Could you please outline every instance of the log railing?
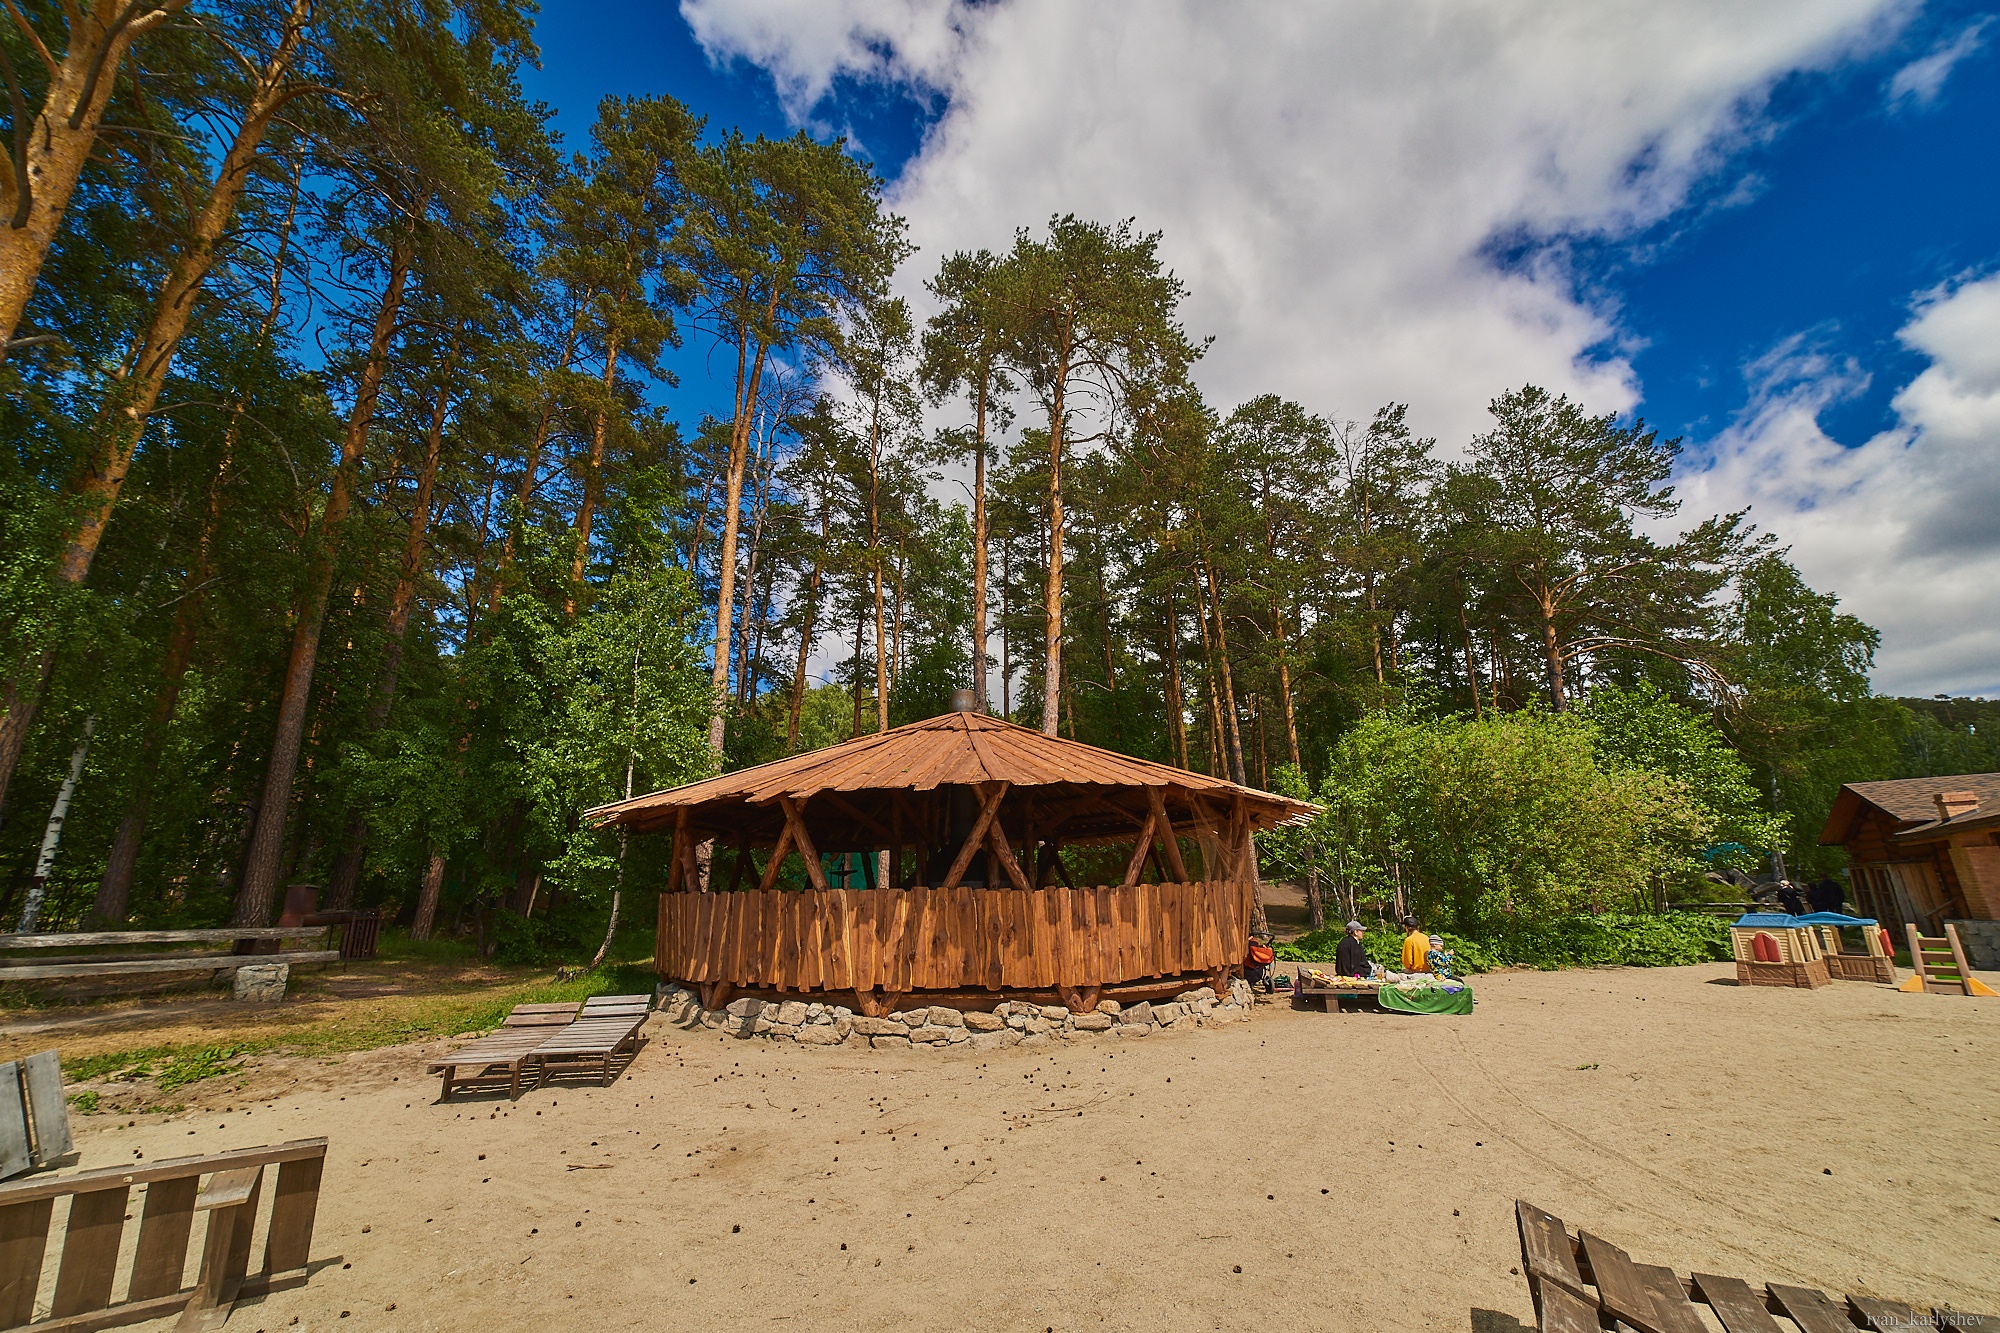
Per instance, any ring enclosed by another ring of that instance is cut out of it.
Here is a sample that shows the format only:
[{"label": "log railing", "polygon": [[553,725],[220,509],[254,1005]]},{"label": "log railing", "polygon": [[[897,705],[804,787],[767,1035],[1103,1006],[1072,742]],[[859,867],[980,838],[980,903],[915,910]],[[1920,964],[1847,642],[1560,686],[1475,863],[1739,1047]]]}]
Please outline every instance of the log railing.
[{"label": "log railing", "polygon": [[[97,1329],[179,1314],[181,1330],[219,1327],[237,1298],[299,1285],[306,1277],[327,1139],[315,1138],[279,1145],[0,1184],[0,1328]],[[263,1263],[252,1273],[253,1239],[268,1167],[277,1167],[269,1191]],[[198,1278],[192,1289],[182,1284],[196,1215],[207,1217]],[[53,1282],[43,1281],[51,1235],[61,1235]],[[121,1243],[132,1214],[140,1214],[135,1245],[128,1250]],[[55,1202],[68,1201],[59,1229],[52,1225]],[[143,1185],[143,1207],[132,1196]]]},{"label": "log railing", "polygon": [[1252,896],[1248,880],[1027,890],[982,888],[709,892],[671,892],[660,895],[655,963],[660,976],[698,985],[797,991],[922,991],[1087,989],[1144,978],[1217,971],[1241,964],[1247,946]]}]

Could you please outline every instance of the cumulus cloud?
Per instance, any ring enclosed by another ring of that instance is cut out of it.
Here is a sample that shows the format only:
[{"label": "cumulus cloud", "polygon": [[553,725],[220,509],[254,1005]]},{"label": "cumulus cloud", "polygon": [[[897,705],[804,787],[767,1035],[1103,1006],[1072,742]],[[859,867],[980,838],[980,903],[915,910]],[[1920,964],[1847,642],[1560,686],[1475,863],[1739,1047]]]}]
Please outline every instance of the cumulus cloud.
[{"label": "cumulus cloud", "polygon": [[[795,118],[807,123],[844,77],[903,87],[939,114],[891,192],[922,250],[903,282],[921,309],[923,277],[952,249],[1007,246],[1015,228],[1064,211],[1163,231],[1163,254],[1189,286],[1189,330],[1218,340],[1196,376],[1219,407],[1273,390],[1333,416],[1363,417],[1390,399],[1411,403],[1413,424],[1454,450],[1485,426],[1488,399],[1526,381],[1567,392],[1599,410],[1630,408],[1641,394],[1627,356],[1639,335],[1566,261],[1565,240],[1621,237],[1756,193],[1756,180],[1731,176],[1734,156],[1773,132],[1764,101],[1777,81],[1885,50],[1915,11],[1909,0],[1682,0],[1561,6],[1536,0],[1362,0],[1337,6],[1160,0],[1138,7],[1027,0],[967,5],[941,0],[682,0],[682,11],[713,59],[751,61],[770,71]],[[1828,438],[1818,423],[1823,408],[1866,385],[1862,367],[1826,354],[1809,334],[1787,340],[1749,367],[1750,405],[1683,478],[1688,514],[1754,506],[1754,520],[1789,543],[1808,578],[1884,631],[1877,684],[1891,691],[2000,690],[2000,278],[1966,281],[1920,298],[1901,337],[1932,364],[1895,397],[1898,426],[1854,449]],[[1982,39],[1975,24],[1894,77],[1889,95],[1920,103]]]},{"label": "cumulus cloud", "polygon": [[1992,20],[1989,16],[1967,25],[1952,37],[1941,42],[1924,56],[1900,68],[1889,80],[1886,89],[1886,100],[1892,108],[1928,106],[1935,101],[1954,67],[1978,50],[1982,43],[1984,31]]},{"label": "cumulus cloud", "polygon": [[1823,408],[1866,385],[1855,363],[1827,357],[1805,335],[1788,339],[1749,367],[1752,392],[1748,409],[1717,441],[1709,467],[1683,479],[1682,493],[1694,509],[1752,507],[1756,519],[1792,545],[1794,561],[1814,586],[1839,590],[1846,608],[1883,631],[1876,686],[1889,693],[2000,695],[2000,418],[2000,276],[1969,279],[1921,296],[1899,338],[1932,363],[1894,397],[1897,425],[1855,448],[1828,438],[1818,422]]},{"label": "cumulus cloud", "polygon": [[[1778,78],[1835,64],[1890,37],[1907,14],[1903,0],[1802,0],[1750,6],[1725,0],[1560,6],[1528,0],[1229,5],[1167,0],[1136,7],[1030,0],[984,4],[683,0],[682,11],[712,58],[750,60],[768,70],[801,121],[843,77],[899,83],[943,109],[892,191],[922,251],[905,280],[918,299],[922,276],[949,249],[1008,245],[1014,228],[1062,211],[1164,231],[1163,253],[1190,287],[1189,329],[1218,339],[1197,377],[1221,406],[1272,390],[1331,414],[1361,418],[1389,399],[1411,402],[1415,423],[1454,446],[1482,427],[1487,399],[1529,380],[1620,410],[1639,397],[1614,306],[1581,290],[1557,243],[1564,237],[1625,235],[1670,215],[1741,146],[1766,132],[1762,100]],[[1499,251],[1533,259],[1501,264]]]}]

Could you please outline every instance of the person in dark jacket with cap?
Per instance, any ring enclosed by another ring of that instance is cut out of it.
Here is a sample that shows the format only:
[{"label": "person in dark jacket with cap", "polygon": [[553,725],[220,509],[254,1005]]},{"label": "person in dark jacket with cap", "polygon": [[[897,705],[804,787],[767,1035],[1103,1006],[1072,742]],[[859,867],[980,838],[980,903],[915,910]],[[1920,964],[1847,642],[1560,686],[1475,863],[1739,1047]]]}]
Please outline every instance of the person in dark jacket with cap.
[{"label": "person in dark jacket with cap", "polygon": [[1346,927],[1347,933],[1339,942],[1336,949],[1335,968],[1337,975],[1368,978],[1372,969],[1364,944],[1364,928],[1358,920],[1350,920]]}]

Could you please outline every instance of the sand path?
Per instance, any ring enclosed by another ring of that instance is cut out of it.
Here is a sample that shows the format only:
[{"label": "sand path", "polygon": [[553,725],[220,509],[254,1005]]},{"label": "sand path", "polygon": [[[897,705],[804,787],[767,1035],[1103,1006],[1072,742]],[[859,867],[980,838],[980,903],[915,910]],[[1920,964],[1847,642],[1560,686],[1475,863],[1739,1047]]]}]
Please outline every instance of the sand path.
[{"label": "sand path", "polygon": [[548,1087],[520,1099],[438,1106],[415,1046],[332,1062],[272,1061],[236,1085],[219,1079],[184,1090],[195,1108],[171,1118],[78,1117],[83,1166],[326,1134],[332,1140],[314,1255],[335,1260],[307,1286],[238,1308],[229,1329],[770,1328],[1511,1330],[1531,1321],[1510,1212],[1519,1195],[1621,1244],[1645,1261],[2000,1311],[2000,1004],[1839,983],[1818,992],[1735,989],[1717,967],[1503,974],[1481,979],[1477,1012],[1460,1018],[1260,1011],[1242,1027],[988,1055],[831,1052],[650,1027],[651,1043],[613,1088]]}]

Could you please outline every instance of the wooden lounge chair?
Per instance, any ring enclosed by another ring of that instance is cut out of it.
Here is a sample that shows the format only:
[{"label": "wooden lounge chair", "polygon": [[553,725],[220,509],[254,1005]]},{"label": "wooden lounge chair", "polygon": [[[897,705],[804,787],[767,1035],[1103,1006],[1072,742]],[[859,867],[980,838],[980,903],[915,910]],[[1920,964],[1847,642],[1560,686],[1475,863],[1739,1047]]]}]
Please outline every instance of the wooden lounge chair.
[{"label": "wooden lounge chair", "polygon": [[577,1019],[543,1041],[532,1053],[538,1065],[537,1085],[559,1066],[586,1066],[596,1063],[602,1086],[611,1083],[613,1058],[629,1046],[636,1050],[638,1035],[650,1012],[651,997],[643,994],[630,996],[601,996],[586,1001]]},{"label": "wooden lounge chair", "polygon": [[580,1006],[574,1003],[552,1003],[517,1005],[496,1031],[430,1063],[427,1072],[443,1074],[440,1101],[448,1100],[455,1088],[491,1088],[505,1082],[511,1098],[519,1098],[522,1070],[535,1060],[536,1049],[551,1033],[576,1019]]},{"label": "wooden lounge chair", "polygon": [[1561,1219],[1519,1199],[1516,1208],[1523,1264],[1542,1333],[1600,1333],[1604,1330],[1631,1330],[1635,1333],[1704,1333],[1710,1326],[1693,1306],[1704,1303],[1727,1333],[1851,1333],[1855,1328],[1910,1329],[1921,1327],[2000,1328],[2000,1320],[1937,1308],[1920,1315],[1912,1307],[1893,1301],[1848,1294],[1844,1304],[1815,1289],[1774,1283],[1759,1287],[1738,1278],[1696,1272],[1684,1279],[1667,1267],[1635,1263],[1625,1251],[1585,1231],[1569,1235]]}]

